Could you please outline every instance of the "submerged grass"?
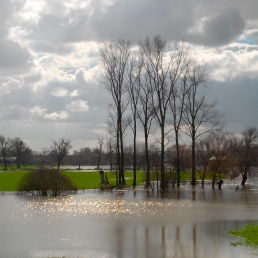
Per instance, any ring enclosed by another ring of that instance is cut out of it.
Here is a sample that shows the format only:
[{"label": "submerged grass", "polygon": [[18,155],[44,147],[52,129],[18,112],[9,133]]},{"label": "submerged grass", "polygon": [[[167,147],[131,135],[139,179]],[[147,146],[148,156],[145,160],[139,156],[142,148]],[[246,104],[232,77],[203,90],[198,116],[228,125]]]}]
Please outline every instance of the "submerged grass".
[{"label": "submerged grass", "polygon": [[257,249],[258,247],[258,224],[248,224],[243,228],[237,229],[232,231],[228,231],[227,233],[237,238],[237,239],[241,239],[238,241],[238,240],[232,243],[231,245],[235,246],[242,245],[251,247],[255,249]]}]

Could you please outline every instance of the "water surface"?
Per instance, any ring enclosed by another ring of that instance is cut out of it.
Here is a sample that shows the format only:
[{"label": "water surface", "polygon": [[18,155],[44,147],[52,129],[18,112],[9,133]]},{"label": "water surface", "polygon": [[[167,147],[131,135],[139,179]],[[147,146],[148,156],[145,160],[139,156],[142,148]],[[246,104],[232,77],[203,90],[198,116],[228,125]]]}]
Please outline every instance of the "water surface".
[{"label": "water surface", "polygon": [[227,186],[221,191],[207,187],[203,190],[199,185],[194,191],[190,185],[173,191],[165,196],[157,196],[141,191],[108,192],[90,191],[81,192],[73,196],[53,198],[45,198],[18,196],[14,194],[5,194],[0,197],[0,224],[1,228],[0,241],[0,257],[84,257],[177,257],[196,257],[200,258],[215,257],[256,257],[253,250],[246,247],[233,247],[230,243],[234,240],[224,232],[243,226],[249,221],[257,221],[258,207],[257,203],[258,191],[235,191],[234,187]]}]

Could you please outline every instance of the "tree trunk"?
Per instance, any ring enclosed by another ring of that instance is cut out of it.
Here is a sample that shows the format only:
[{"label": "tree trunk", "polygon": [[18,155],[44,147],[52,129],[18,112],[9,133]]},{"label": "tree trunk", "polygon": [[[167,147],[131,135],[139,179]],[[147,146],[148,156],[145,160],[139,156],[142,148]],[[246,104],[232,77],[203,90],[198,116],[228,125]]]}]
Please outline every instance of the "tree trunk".
[{"label": "tree trunk", "polygon": [[118,128],[120,128],[119,121],[119,117],[117,120],[117,163],[119,173],[118,174],[118,184],[121,185],[122,183],[122,177],[121,168],[120,153],[120,130]]},{"label": "tree trunk", "polygon": [[134,173],[133,182],[133,188],[137,187],[136,186],[136,157],[137,159],[136,150],[136,119],[134,119],[134,151],[133,160],[134,158],[133,163],[133,175]]},{"label": "tree trunk", "polygon": [[176,161],[176,165],[177,181],[177,187],[180,187],[180,158],[179,147],[178,134],[178,130],[175,131],[176,139],[176,153],[177,157]]},{"label": "tree trunk", "polygon": [[5,155],[3,155],[4,165],[6,171],[7,169],[7,163]]},{"label": "tree trunk", "polygon": [[194,187],[196,184],[196,166],[195,161],[196,163],[195,154],[195,132],[193,129],[192,138],[192,181],[191,183]]},{"label": "tree trunk", "polygon": [[161,126],[161,157],[160,162],[161,162],[160,166],[161,170],[161,182],[160,184],[162,193],[163,192],[165,192],[165,171],[164,164],[165,158],[165,154],[164,137],[164,126]]},{"label": "tree trunk", "polygon": [[245,171],[242,177],[242,180],[241,185],[244,186],[245,186],[245,184],[247,180],[247,171]]},{"label": "tree trunk", "polygon": [[148,144],[148,135],[147,128],[145,128],[145,154],[146,170],[146,188],[148,189],[150,185],[150,163],[149,159]]},{"label": "tree trunk", "polygon": [[122,128],[122,124],[120,123],[121,128],[120,129],[120,146],[121,152],[120,150],[121,155],[120,160],[121,158],[121,174],[122,184],[125,185],[126,185],[125,179],[124,176],[124,159],[123,144],[123,139]]}]

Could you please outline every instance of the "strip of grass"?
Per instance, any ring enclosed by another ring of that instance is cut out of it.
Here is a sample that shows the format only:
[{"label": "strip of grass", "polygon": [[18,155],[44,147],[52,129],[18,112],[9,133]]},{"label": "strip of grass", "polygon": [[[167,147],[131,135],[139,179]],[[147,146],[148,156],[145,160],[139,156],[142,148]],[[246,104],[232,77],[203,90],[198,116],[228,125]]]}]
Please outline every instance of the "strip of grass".
[{"label": "strip of grass", "polygon": [[[63,173],[67,175],[72,181],[72,183],[76,185],[77,189],[98,189],[99,187],[100,181],[100,177],[99,172],[78,172],[64,171]],[[131,187],[133,182],[133,172],[125,172],[125,178],[127,186]],[[105,175],[107,175],[109,183],[113,185],[117,184],[116,183],[116,177],[115,173],[109,172],[105,172]],[[143,182],[145,177],[145,173],[143,172],[137,172],[137,178],[136,182],[138,186],[139,185]]]},{"label": "strip of grass", "polygon": [[241,241],[237,241],[232,243],[233,246],[243,245],[252,247],[253,248],[258,248],[258,224],[247,224],[244,228],[236,229],[238,230],[228,231],[227,233],[235,237],[239,237],[243,240]]},{"label": "strip of grass", "polygon": [[[63,173],[67,175],[72,181],[76,186],[78,190],[83,189],[98,189],[100,182],[100,177],[98,172],[79,172],[63,171]],[[19,169],[21,170],[9,171],[0,173],[0,192],[7,191],[17,191],[18,184],[22,178],[29,170]],[[131,187],[133,180],[133,172],[125,172],[125,177],[127,186]],[[107,172],[109,183],[115,185],[116,183],[116,177],[115,173]],[[141,184],[144,180],[145,176],[145,172],[137,172],[137,185]]]},{"label": "strip of grass", "polygon": [[[99,172],[82,172],[66,171],[62,172],[67,175],[72,181],[76,185],[77,189],[95,189],[99,188],[100,180]],[[26,167],[26,169],[9,170],[5,172],[0,172],[0,191],[16,191],[18,183],[28,170],[36,167]],[[125,172],[125,177],[127,186],[131,187],[133,180],[133,172]],[[137,186],[141,184],[145,181],[145,172],[137,171]],[[108,176],[109,183],[115,186],[116,182],[116,177],[115,173],[111,172],[105,172]],[[180,176],[182,181],[191,180],[191,172],[181,172]],[[197,180],[199,179],[197,174],[196,176]]]},{"label": "strip of grass", "polygon": [[16,171],[1,172],[0,175],[0,191],[15,191],[17,190],[17,186],[22,177],[29,171],[27,170],[14,170]]}]

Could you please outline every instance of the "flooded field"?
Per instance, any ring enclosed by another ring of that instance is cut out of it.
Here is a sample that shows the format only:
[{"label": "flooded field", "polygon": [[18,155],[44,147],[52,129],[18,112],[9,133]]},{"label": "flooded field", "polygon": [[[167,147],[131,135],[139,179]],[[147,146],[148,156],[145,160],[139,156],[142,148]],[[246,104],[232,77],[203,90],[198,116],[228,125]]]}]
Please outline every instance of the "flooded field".
[{"label": "flooded field", "polygon": [[226,185],[222,191],[214,190],[207,186],[204,190],[199,186],[194,189],[190,186],[182,186],[179,190],[175,190],[163,197],[149,194],[144,191],[107,192],[91,191],[80,192],[73,196],[54,198],[41,198],[18,196],[14,194],[3,194],[0,198],[0,224],[1,228],[0,241],[0,257],[74,257],[154,257],[194,257],[198,258],[217,257],[257,257],[254,250],[242,246],[234,247],[230,245],[235,240],[224,232],[244,225],[248,222],[258,221],[258,190],[240,191],[235,191],[235,188]]}]

